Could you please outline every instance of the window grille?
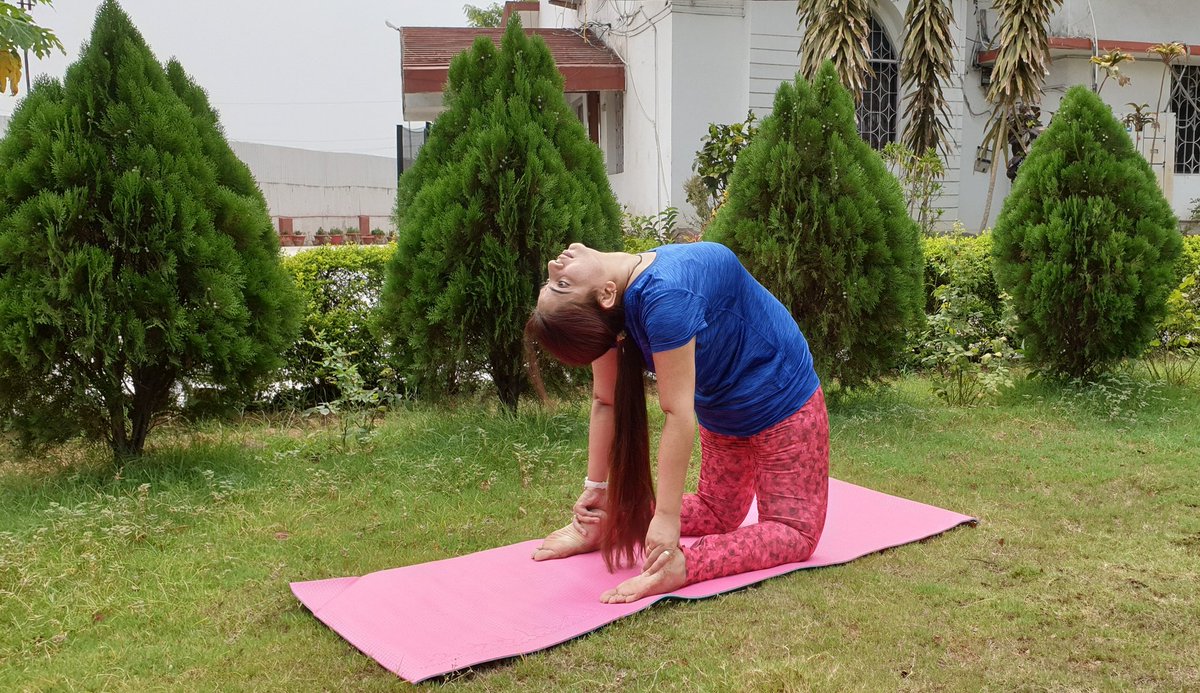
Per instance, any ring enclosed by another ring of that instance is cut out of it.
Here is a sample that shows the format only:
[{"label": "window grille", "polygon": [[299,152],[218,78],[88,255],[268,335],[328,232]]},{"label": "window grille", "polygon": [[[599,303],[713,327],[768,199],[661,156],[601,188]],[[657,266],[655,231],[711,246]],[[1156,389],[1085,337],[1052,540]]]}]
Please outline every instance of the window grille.
[{"label": "window grille", "polygon": [[1172,88],[1171,108],[1176,117],[1176,143],[1175,172],[1181,174],[1200,174],[1200,66],[1175,66]]},{"label": "window grille", "polygon": [[868,76],[862,99],[857,108],[859,134],[875,149],[881,149],[888,143],[896,140],[899,105],[899,61],[897,53],[882,27],[872,16],[869,37],[870,56],[868,62],[875,74]]}]

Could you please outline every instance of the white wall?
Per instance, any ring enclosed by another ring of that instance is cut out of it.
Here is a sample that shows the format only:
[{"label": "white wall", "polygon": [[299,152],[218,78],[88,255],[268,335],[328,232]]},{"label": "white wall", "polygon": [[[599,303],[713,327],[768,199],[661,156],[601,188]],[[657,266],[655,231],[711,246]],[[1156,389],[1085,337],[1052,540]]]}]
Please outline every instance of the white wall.
[{"label": "white wall", "polygon": [[234,151],[248,166],[262,188],[273,218],[284,216],[294,218],[294,229],[311,235],[319,227],[358,227],[357,215],[369,215],[373,226],[387,231],[394,230],[391,215],[395,202],[397,174],[395,158],[353,154],[314,151],[243,142],[230,142]]},{"label": "white wall", "polygon": [[[264,193],[273,219],[283,216],[295,217],[294,229],[311,234],[319,227],[357,227],[359,214],[371,215],[371,225],[387,231],[394,230],[391,214],[395,203],[397,174],[395,158],[296,149],[255,143],[231,142],[231,146],[239,158],[246,163]],[[0,137],[6,131],[8,118],[0,115]]]},{"label": "white wall", "polygon": [[688,40],[674,43],[672,59],[673,66],[671,104],[674,116],[667,132],[670,137],[670,182],[668,204],[680,210],[680,226],[687,226],[695,211],[687,201],[683,186],[686,180],[695,175],[692,168],[696,151],[700,149],[710,123],[732,123],[744,120],[749,109],[749,95],[746,89],[750,71],[749,31],[740,7],[725,14],[710,13],[714,8],[690,8],[678,2],[672,12],[672,31],[678,36],[689,36]]},{"label": "white wall", "polygon": [[1200,21],[1200,7],[1195,0],[1137,0],[1133,2],[1120,0],[1064,0],[1062,6],[1051,16],[1052,35],[1084,37],[1093,37],[1093,28],[1098,38],[1149,42],[1154,43],[1176,40],[1187,42],[1187,35],[1191,35],[1194,44],[1197,25]]}]

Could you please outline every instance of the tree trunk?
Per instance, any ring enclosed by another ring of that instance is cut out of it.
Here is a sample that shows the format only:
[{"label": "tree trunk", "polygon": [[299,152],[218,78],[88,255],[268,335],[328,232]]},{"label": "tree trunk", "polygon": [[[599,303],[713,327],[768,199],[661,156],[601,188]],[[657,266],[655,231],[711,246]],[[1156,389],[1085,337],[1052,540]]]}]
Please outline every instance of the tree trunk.
[{"label": "tree trunk", "polygon": [[1006,151],[1004,148],[1007,142],[1010,117],[1010,113],[1006,110],[1000,115],[1001,121],[997,124],[994,136],[994,144],[992,148],[988,193],[986,198],[985,207],[979,230],[981,232],[987,228],[990,217],[996,179],[996,173],[1001,155]]},{"label": "tree trunk", "polygon": [[510,412],[516,412],[520,394],[524,383],[521,354],[521,347],[516,349],[516,357],[511,346],[507,348],[497,345],[493,350],[490,356],[490,370],[501,403]]},{"label": "tree trunk", "polygon": [[125,414],[121,395],[106,397],[110,428],[109,441],[116,465],[120,468],[129,458],[137,456],[130,446],[129,438],[126,427]]}]

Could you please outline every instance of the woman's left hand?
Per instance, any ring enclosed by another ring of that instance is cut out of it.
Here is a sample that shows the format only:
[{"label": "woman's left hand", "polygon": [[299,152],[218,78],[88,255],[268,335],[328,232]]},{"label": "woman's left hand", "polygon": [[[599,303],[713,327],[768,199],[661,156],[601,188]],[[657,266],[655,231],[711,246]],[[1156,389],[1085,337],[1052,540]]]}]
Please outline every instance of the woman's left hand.
[{"label": "woman's left hand", "polygon": [[670,515],[656,512],[649,525],[644,544],[645,556],[642,571],[649,571],[664,550],[679,550],[680,530],[680,515]]}]

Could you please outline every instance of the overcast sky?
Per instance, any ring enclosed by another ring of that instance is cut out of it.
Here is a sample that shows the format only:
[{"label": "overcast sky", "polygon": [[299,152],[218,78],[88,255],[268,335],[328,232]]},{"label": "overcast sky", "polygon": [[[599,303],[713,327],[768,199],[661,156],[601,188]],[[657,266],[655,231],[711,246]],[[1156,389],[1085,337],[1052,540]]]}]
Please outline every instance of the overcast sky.
[{"label": "overcast sky", "polygon": [[[175,56],[209,94],[230,139],[315,149],[395,156],[395,125],[401,118],[400,52],[398,34],[384,24],[386,20],[397,26],[466,26],[461,0],[119,0],[161,63]],[[100,0],[55,0],[53,6],[37,5],[33,11],[34,20],[57,33],[68,53],[41,60],[31,57],[33,75],[48,74],[61,78],[88,39]],[[9,115],[25,92],[23,78],[19,97],[0,95],[0,115]],[[475,0],[476,7],[488,4],[485,0]]]}]

